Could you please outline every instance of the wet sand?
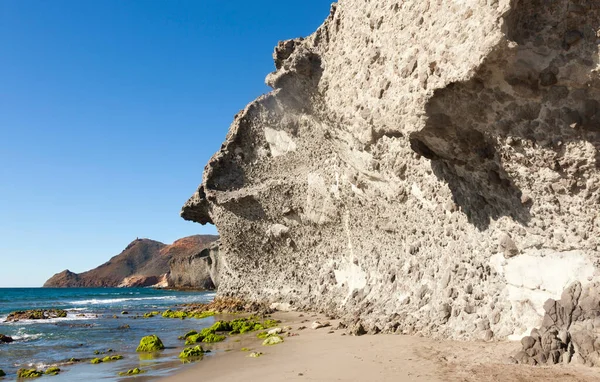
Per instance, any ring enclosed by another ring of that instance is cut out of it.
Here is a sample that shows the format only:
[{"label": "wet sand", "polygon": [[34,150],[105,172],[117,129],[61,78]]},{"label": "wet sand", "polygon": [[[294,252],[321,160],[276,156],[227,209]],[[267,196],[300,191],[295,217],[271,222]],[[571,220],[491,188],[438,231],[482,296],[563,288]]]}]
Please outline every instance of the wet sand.
[{"label": "wet sand", "polygon": [[[314,330],[309,328],[314,320],[327,321],[325,317],[308,313],[280,312],[273,317],[282,320],[281,326],[291,326],[290,333],[299,335],[288,337],[284,334],[284,343],[271,346],[262,346],[262,340],[256,338],[254,333],[231,337],[219,347],[230,351],[219,352],[183,369],[174,375],[161,380],[165,382],[208,381],[389,381],[403,382],[464,381],[547,381],[551,380],[572,381],[600,381],[600,370],[581,366],[563,365],[536,367],[508,364],[507,359],[519,349],[520,344],[513,342],[497,342],[493,343],[442,341],[414,336],[388,335],[373,335],[356,336],[342,335],[344,330],[332,330],[338,323],[334,320],[330,321],[332,326]],[[242,346],[265,353],[259,358],[248,358],[249,352],[241,351]],[[297,329],[302,326],[307,326],[302,330]]]}]

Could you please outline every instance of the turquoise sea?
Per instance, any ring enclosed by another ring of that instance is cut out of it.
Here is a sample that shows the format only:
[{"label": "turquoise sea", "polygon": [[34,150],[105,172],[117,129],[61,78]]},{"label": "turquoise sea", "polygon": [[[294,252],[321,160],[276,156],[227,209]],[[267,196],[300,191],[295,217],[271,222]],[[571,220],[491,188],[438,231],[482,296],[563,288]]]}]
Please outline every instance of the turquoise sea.
[{"label": "turquoise sea", "polygon": [[[214,318],[180,320],[157,317],[145,319],[136,317],[150,311],[163,311],[182,303],[211,302],[214,296],[214,292],[189,292],[140,288],[0,288],[0,333],[13,337],[15,342],[8,344],[0,344],[0,368],[8,374],[3,380],[15,380],[18,368],[31,368],[44,369],[52,365],[58,365],[63,371],[57,376],[43,376],[42,380],[51,379],[55,381],[106,380],[121,380],[117,372],[139,367],[146,371],[144,379],[169,375],[178,367],[178,354],[182,347],[182,341],[176,338],[193,329],[197,330],[212,325]],[[26,320],[8,323],[3,321],[11,311],[44,308],[58,308],[68,310],[67,318],[40,320]],[[159,355],[152,356],[134,352],[142,336],[156,333],[167,348]],[[124,356],[123,360],[95,365],[86,362],[67,364],[69,358],[88,359],[101,356],[93,352],[104,352],[109,349],[114,351],[108,355],[120,354]]]}]

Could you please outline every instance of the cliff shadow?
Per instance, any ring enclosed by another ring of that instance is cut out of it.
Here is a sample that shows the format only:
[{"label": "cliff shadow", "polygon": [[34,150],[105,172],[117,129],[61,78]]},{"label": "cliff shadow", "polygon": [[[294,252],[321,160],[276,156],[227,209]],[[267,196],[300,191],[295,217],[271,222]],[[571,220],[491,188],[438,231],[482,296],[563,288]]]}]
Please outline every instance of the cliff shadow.
[{"label": "cliff shadow", "polygon": [[[567,150],[569,143],[584,141],[591,143],[596,151],[595,157],[584,159],[595,161],[595,168],[599,168],[600,129],[600,77],[593,70],[598,64],[598,47],[595,34],[600,24],[600,11],[590,1],[556,2],[550,3],[538,0],[527,2],[513,2],[513,9],[506,17],[506,38],[519,44],[516,48],[500,47],[488,57],[469,81],[448,84],[445,88],[436,90],[426,106],[427,121],[424,128],[410,135],[411,149],[432,161],[432,169],[437,177],[447,182],[455,201],[473,224],[480,230],[486,229],[492,220],[507,215],[526,226],[530,219],[531,195],[524,195],[506,169],[505,161],[516,161],[516,154],[520,154],[520,165],[534,170],[547,167],[559,174],[569,186],[566,192],[579,193],[586,168],[569,160]],[[530,154],[534,150],[545,153],[545,157]],[[539,51],[553,59],[540,58]]]}]

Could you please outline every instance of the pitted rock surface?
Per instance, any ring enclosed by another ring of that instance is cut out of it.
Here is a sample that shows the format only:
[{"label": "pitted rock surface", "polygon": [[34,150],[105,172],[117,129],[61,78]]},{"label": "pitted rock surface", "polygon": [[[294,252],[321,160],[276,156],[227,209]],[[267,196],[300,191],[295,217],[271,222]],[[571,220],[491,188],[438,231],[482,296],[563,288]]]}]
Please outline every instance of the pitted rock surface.
[{"label": "pitted rock surface", "polygon": [[572,319],[580,310],[592,318],[597,310],[580,306],[580,298],[562,301],[561,293],[576,282],[583,292],[597,285],[600,248],[600,86],[598,40],[600,24],[600,7],[596,1],[400,1],[340,0],[317,31],[306,38],[278,43],[274,55],[276,70],[265,79],[274,90],[251,103],[236,116],[223,145],[206,166],[200,187],[182,209],[183,218],[205,224],[214,222],[220,233],[222,270],[218,294],[269,303],[281,309],[312,309],[343,318],[354,333],[400,332],[458,339],[520,339],[528,334],[527,347],[517,358],[521,362],[559,362],[571,345],[586,363],[595,354],[586,334],[574,334]]},{"label": "pitted rock surface", "polygon": [[584,287],[577,281],[566,289],[559,300],[549,299],[544,306],[546,312],[540,328],[532,330],[531,335],[522,339],[523,350],[514,357],[517,362],[529,364],[552,364],[573,362],[590,366],[600,366],[600,305],[600,283],[591,283]]}]

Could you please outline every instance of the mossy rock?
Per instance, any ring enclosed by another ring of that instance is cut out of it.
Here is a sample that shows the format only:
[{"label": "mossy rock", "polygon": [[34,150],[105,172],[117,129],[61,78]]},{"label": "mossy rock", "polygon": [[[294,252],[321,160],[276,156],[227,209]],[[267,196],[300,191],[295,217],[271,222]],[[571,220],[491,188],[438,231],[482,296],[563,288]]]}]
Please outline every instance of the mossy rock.
[{"label": "mossy rock", "polygon": [[196,333],[187,337],[186,340],[185,345],[190,345],[194,344],[198,342],[202,342],[205,336],[200,333]]},{"label": "mossy rock", "polygon": [[258,333],[257,332],[256,337],[260,339],[265,339],[270,336],[269,335],[268,332],[264,331],[262,332]]},{"label": "mossy rock", "polygon": [[18,378],[36,378],[42,376],[43,372],[35,369],[23,369],[23,368],[18,370],[17,375]]},{"label": "mossy rock", "polygon": [[46,370],[45,369],[45,374],[50,375],[58,375],[60,373],[61,369],[57,367],[51,367]]},{"label": "mossy rock", "polygon": [[109,362],[123,359],[124,357],[121,355],[115,355],[111,356],[107,356],[102,359],[102,362]]},{"label": "mossy rock", "polygon": [[226,336],[223,335],[215,334],[212,333],[207,335],[203,338],[202,342],[207,343],[213,343],[220,342],[226,339]]},{"label": "mossy rock", "polygon": [[5,372],[1,369],[0,370],[0,377],[2,377],[6,376]]},{"label": "mossy rock", "polygon": [[[246,318],[242,318],[233,320],[225,323],[221,322],[220,326],[224,328],[230,327],[223,330],[229,330],[231,335],[237,334],[241,334],[249,332],[263,330],[272,327],[276,326],[279,322],[275,320],[265,320],[262,322],[253,317]],[[213,327],[217,325],[216,323]]]},{"label": "mossy rock", "polygon": [[142,370],[138,368],[133,368],[135,369],[131,369],[125,372],[119,372],[119,375],[123,376],[132,375],[136,375],[138,374],[145,373],[145,370]]},{"label": "mossy rock", "polygon": [[154,335],[150,335],[142,338],[139,345],[136,350],[138,352],[151,352],[165,349],[164,348],[164,345],[158,336]]},{"label": "mossy rock", "polygon": [[266,338],[263,342],[263,345],[274,345],[279,344],[284,342],[283,338],[281,336],[275,335],[270,335],[270,336]]},{"label": "mossy rock", "polygon": [[143,315],[144,318],[151,318],[161,314],[159,311],[151,311],[153,312],[148,312]]},{"label": "mossy rock", "polygon": [[94,358],[89,362],[92,364],[98,364],[103,362],[103,360],[99,358]]},{"label": "mossy rock", "polygon": [[197,344],[197,346],[189,348],[185,348],[179,355],[179,358],[183,358],[198,357],[202,356],[205,352],[201,346]]},{"label": "mossy rock", "polygon": [[205,311],[203,312],[190,312],[188,315],[188,317],[196,319],[200,319],[205,318],[212,316],[213,316],[217,313],[213,311]]},{"label": "mossy rock", "polygon": [[245,347],[243,347],[239,350],[244,351],[249,351],[252,349]]},{"label": "mossy rock", "polygon": [[261,352],[253,352],[247,357],[257,358],[263,355],[263,353]]},{"label": "mossy rock", "polygon": [[278,325],[280,322],[281,321],[270,319],[266,319],[268,320],[263,321],[263,326],[266,328],[270,328],[278,326]]},{"label": "mossy rock", "polygon": [[169,309],[162,313],[162,317],[167,318],[175,318],[184,319],[188,316],[187,312],[181,311],[173,311]]},{"label": "mossy rock", "polygon": [[177,338],[183,340],[186,339],[191,336],[197,334],[197,331],[193,330],[190,331],[185,334],[186,335],[180,336]]}]

